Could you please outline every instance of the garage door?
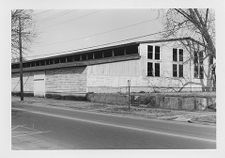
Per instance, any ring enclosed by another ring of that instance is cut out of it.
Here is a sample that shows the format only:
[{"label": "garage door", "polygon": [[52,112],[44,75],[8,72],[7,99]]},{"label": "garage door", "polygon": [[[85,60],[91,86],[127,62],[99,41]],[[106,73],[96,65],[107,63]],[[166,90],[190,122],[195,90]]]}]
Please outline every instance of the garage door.
[{"label": "garage door", "polygon": [[44,71],[42,72],[36,72],[34,75],[34,96],[44,97],[45,95],[45,73]]}]

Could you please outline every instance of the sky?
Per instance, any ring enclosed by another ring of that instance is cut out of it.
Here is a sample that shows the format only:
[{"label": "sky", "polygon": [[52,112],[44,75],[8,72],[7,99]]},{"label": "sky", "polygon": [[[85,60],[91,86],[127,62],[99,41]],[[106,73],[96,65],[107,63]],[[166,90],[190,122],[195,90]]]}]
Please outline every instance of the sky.
[{"label": "sky", "polygon": [[[26,53],[26,58],[31,59],[59,54],[69,53],[72,50],[84,49],[85,48],[92,49],[112,45],[141,40],[157,39],[162,37],[158,35],[151,35],[152,34],[157,33],[163,30],[163,24],[164,14],[165,10],[149,9],[110,9],[104,10],[98,9],[100,10],[34,10],[32,14],[36,36],[33,40],[28,51]],[[150,36],[143,38],[138,38],[130,40],[120,41],[122,40],[150,34]]]}]

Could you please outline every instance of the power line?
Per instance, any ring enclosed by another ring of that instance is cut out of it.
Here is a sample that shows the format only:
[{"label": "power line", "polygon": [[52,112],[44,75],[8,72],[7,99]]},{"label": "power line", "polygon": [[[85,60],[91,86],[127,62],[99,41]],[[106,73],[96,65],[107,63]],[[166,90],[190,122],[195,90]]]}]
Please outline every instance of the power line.
[{"label": "power line", "polygon": [[33,15],[37,16],[38,15],[44,14],[48,12],[53,11],[49,9],[50,10],[46,10],[38,12],[33,13]]},{"label": "power line", "polygon": [[[73,38],[69,40],[64,40],[51,43],[50,43],[43,45],[39,45],[42,46],[46,46],[48,47],[59,43],[63,43],[68,42],[75,41],[83,39],[97,36],[102,35],[113,32],[120,30],[126,29],[132,27],[142,24],[151,22],[155,20],[159,19],[159,17],[157,18],[148,20],[146,20],[136,23],[124,26],[116,28],[106,31],[93,34],[85,36],[78,38]],[[160,18],[164,18],[162,17],[160,17]]]},{"label": "power line", "polygon": [[65,20],[67,21],[62,21],[58,23],[53,23],[55,24],[48,25],[44,27],[41,28],[43,29],[47,28],[52,27],[50,28],[54,27],[64,24],[67,22],[73,22],[85,17],[95,14],[98,12],[101,12],[99,11],[94,11],[96,12],[92,12],[84,15],[79,16],[74,18],[75,17]]},{"label": "power line", "polygon": [[[54,55],[56,54],[63,53],[67,52],[68,53],[80,51],[84,50],[98,47],[112,44],[120,42],[124,42],[137,39],[146,37],[155,35],[160,34],[161,34],[168,31],[169,30],[165,30],[163,31],[162,31],[155,33],[144,35],[134,37],[125,39],[112,42],[110,42],[98,45],[91,46],[83,48],[81,48],[73,50],[67,50],[54,53]],[[44,54],[40,56],[49,55],[53,55],[53,53],[48,53],[50,54]],[[26,56],[29,57],[39,57],[37,56]]]},{"label": "power line", "polygon": [[[71,11],[66,11],[62,14],[63,13],[55,13],[56,15],[51,15],[46,17],[42,19],[39,19],[39,21],[44,21],[49,20],[47,21],[52,20],[54,20],[57,16],[57,18],[60,17],[64,16],[74,11],[69,10]],[[57,15],[59,14],[60,14],[62,15]]]}]

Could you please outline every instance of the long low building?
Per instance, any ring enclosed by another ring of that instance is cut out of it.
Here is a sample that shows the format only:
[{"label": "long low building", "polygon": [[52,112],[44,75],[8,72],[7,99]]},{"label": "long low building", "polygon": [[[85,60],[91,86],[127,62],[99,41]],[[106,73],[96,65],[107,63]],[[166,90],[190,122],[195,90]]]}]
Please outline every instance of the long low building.
[{"label": "long low building", "polygon": [[[168,40],[161,40],[141,41],[121,44],[90,50],[82,51],[29,60],[23,62],[23,70],[24,92],[33,94],[35,96],[45,96],[48,94],[73,95],[85,94],[89,92],[102,93],[106,93],[127,92],[128,79],[130,82],[132,92],[145,92],[178,91],[182,89],[182,91],[201,91],[207,80],[204,72],[208,72],[207,60],[202,60],[204,57],[204,52],[189,52],[179,44],[178,45],[180,39],[170,39]],[[20,83],[19,74],[20,70],[19,63],[12,63],[12,93],[19,93],[20,89]],[[187,38],[183,40],[191,40],[193,39]]]}]

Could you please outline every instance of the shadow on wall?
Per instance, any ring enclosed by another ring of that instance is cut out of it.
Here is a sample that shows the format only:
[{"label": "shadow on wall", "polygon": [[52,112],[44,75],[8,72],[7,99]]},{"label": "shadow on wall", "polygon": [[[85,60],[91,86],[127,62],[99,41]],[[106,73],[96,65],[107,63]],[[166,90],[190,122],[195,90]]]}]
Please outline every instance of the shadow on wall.
[{"label": "shadow on wall", "polygon": [[48,70],[46,71],[46,75],[50,75],[54,74],[63,75],[74,73],[75,74],[83,74],[86,69],[86,67],[77,67],[73,69],[69,68],[57,69]]}]

